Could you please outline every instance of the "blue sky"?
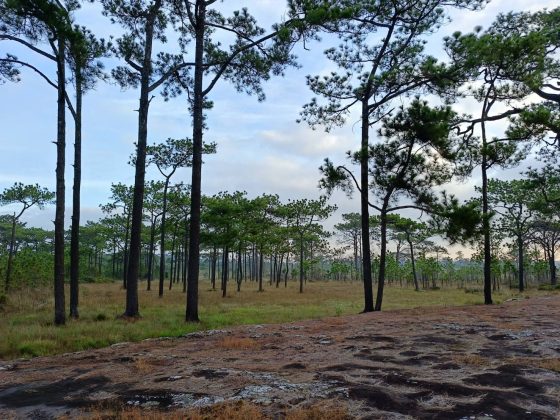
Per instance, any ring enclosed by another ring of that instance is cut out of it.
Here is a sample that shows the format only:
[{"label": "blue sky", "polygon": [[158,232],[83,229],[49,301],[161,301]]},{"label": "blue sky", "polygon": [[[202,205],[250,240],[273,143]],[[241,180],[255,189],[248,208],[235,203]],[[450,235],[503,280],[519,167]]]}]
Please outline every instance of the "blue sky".
[{"label": "blue sky", "polygon": [[[331,65],[323,56],[322,51],[329,46],[328,40],[306,46],[310,50],[296,49],[301,68],[287,70],[284,78],[275,78],[265,84],[266,102],[258,103],[256,98],[237,93],[223,81],[210,96],[216,106],[208,113],[208,128],[205,139],[218,142],[218,154],[205,157],[203,172],[203,193],[212,194],[222,191],[246,190],[251,197],[263,193],[277,193],[284,199],[320,196],[317,187],[319,176],[318,168],[326,156],[342,163],[346,151],[359,145],[359,126],[352,117],[346,127],[325,134],[322,130],[311,131],[305,124],[296,124],[301,107],[312,97],[305,84],[306,74],[320,74],[331,69]],[[3,99],[0,104],[0,190],[10,186],[15,182],[38,183],[54,190],[55,147],[52,143],[56,135],[56,91],[31,73],[24,71],[21,83],[0,85],[0,91]],[[100,217],[99,204],[107,202],[111,183],[133,183],[134,170],[127,163],[132,152],[137,130],[137,90],[122,91],[115,85],[102,83],[84,99],[83,146],[83,176],[82,191],[83,221]],[[534,10],[559,6],[558,0],[493,0],[482,12],[452,12],[453,22],[444,26],[430,40],[431,53],[443,57],[439,47],[444,36],[458,30],[469,33],[476,25],[488,26],[499,12],[511,10]],[[160,142],[169,137],[191,137],[191,128],[185,100],[181,98],[166,102],[159,96],[152,101],[149,123],[149,143]],[[246,6],[263,27],[268,27],[284,15],[284,0],[260,0],[251,2],[226,1],[217,6],[231,11]],[[98,6],[85,6],[77,16],[77,21],[105,37],[119,31],[99,14]],[[68,113],[67,162],[67,220],[70,216],[73,142],[72,119]],[[23,219],[31,225],[51,228],[55,209],[49,207],[43,211],[31,210]],[[333,197],[341,212],[356,211],[359,207],[357,199],[350,200],[341,193]],[[479,179],[476,173],[470,182],[459,185],[451,185],[448,189],[464,197],[471,195]],[[0,55],[13,51],[23,58],[29,55],[3,41],[0,45]],[[190,174],[186,168],[174,176],[173,182],[189,182]],[[148,178],[157,179],[157,174],[150,169]],[[463,103],[461,109],[468,110],[472,104]],[[39,62],[48,71],[50,63]],[[11,211],[6,206],[0,212]]]}]

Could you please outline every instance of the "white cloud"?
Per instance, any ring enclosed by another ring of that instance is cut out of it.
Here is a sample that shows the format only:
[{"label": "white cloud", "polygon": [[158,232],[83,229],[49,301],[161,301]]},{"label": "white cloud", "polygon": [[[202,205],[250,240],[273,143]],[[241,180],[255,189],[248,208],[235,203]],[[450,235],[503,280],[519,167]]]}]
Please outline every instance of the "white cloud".
[{"label": "white cloud", "polygon": [[281,154],[287,154],[300,157],[302,156],[322,159],[329,156],[343,154],[347,151],[356,147],[356,140],[355,136],[348,136],[348,133],[343,133],[341,129],[334,133],[327,133],[321,130],[314,130],[304,127],[295,127],[295,129],[285,130],[281,131],[277,130],[265,130],[259,133],[264,144]]}]

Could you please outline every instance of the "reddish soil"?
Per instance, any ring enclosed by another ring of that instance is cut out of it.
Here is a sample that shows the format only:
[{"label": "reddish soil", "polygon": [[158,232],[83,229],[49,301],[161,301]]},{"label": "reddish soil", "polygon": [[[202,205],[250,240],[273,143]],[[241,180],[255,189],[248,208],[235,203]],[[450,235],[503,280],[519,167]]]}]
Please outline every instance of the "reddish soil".
[{"label": "reddish soil", "polygon": [[258,325],[192,334],[179,338],[146,340],[142,342],[117,344],[108,348],[0,364],[0,418],[54,418],[65,415],[72,417],[83,415],[91,406],[130,406],[169,411],[185,408],[207,406],[223,401],[245,400],[262,406],[264,412],[279,419],[287,410],[323,401],[339,401],[353,418],[503,419],[559,419],[560,409],[560,295],[508,302],[502,305],[402,310],[274,325]]}]

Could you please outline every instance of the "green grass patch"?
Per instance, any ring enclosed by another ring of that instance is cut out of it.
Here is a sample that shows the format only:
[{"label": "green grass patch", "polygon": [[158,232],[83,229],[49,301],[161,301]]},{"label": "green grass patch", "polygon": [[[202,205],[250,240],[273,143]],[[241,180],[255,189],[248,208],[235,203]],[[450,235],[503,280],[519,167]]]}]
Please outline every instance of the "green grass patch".
[{"label": "green grass patch", "polygon": [[[80,289],[80,320],[69,319],[64,327],[55,327],[52,321],[54,304],[50,289],[31,289],[15,291],[8,296],[2,310],[3,321],[0,326],[0,359],[41,356],[108,346],[119,342],[136,341],[148,338],[167,336],[174,337],[202,329],[217,329],[235,325],[252,324],[280,323],[331,316],[341,316],[359,313],[363,308],[363,285],[358,282],[308,282],[302,295],[298,291],[297,282],[290,282],[288,288],[267,286],[265,293],[257,293],[257,284],[249,282],[243,283],[241,292],[230,291],[225,299],[219,293],[209,290],[202,283],[200,289],[200,324],[184,323],[185,305],[185,296],[178,287],[170,291],[166,290],[163,298],[159,298],[156,291],[144,291],[145,284],[141,282],[139,293],[141,319],[129,321],[118,318],[124,311],[125,291],[120,288],[120,283],[83,283]],[[385,290],[383,310],[411,308],[427,306],[449,306],[483,304],[482,293],[454,288],[416,292],[411,288],[401,288],[388,285]],[[520,296],[515,290],[505,289],[492,294],[496,303]],[[531,290],[521,296],[531,296],[557,292]]]}]

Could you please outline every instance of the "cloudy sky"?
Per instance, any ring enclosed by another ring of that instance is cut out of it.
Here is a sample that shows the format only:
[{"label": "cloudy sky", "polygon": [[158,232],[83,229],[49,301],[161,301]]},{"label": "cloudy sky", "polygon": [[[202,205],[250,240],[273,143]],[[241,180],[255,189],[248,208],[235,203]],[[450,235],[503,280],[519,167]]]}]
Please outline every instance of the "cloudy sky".
[{"label": "cloudy sky", "polygon": [[[320,130],[313,131],[304,124],[296,124],[301,107],[312,97],[305,83],[305,75],[321,74],[332,69],[331,65],[323,56],[323,50],[329,46],[328,39],[296,50],[302,68],[287,70],[284,78],[274,78],[264,85],[267,101],[258,104],[256,98],[237,93],[223,81],[210,96],[215,105],[208,115],[209,128],[204,138],[218,143],[218,154],[205,157],[203,172],[203,193],[212,194],[222,191],[246,190],[250,196],[276,192],[284,200],[307,197],[316,198],[321,193],[317,188],[319,176],[318,168],[326,156],[342,163],[346,151],[358,147],[360,129],[356,119],[350,119],[346,127],[327,133]],[[14,182],[37,183],[55,190],[55,147],[52,142],[56,135],[56,91],[33,74],[24,71],[21,83],[0,85],[0,120],[0,189],[11,186]],[[134,170],[127,163],[133,149],[137,128],[137,90],[123,91],[112,83],[102,83],[84,99],[83,146],[83,174],[82,191],[83,221],[100,217],[99,204],[107,202],[111,183],[133,184]],[[512,10],[533,10],[558,6],[558,0],[492,0],[485,10],[478,12],[452,12],[453,21],[442,28],[430,40],[430,53],[444,58],[439,46],[443,37],[457,30],[468,32],[478,25],[487,27],[498,13]],[[161,142],[169,137],[191,137],[191,128],[185,100],[181,98],[166,102],[158,96],[151,103],[149,125],[149,143]],[[285,0],[266,0],[248,1],[226,0],[218,6],[230,11],[246,6],[264,28],[283,18]],[[77,14],[77,21],[104,37],[118,34],[118,29],[100,15],[98,5],[88,6]],[[24,220],[30,225],[52,228],[54,208],[29,211]],[[68,114],[67,179],[67,204],[71,200],[72,121]],[[350,200],[341,193],[332,198],[342,212],[355,211],[360,207],[357,199]],[[44,63],[3,41],[0,45],[0,55],[14,51],[21,57],[28,57],[49,72],[49,63]],[[449,186],[449,190],[467,198],[479,179],[475,176],[466,184]],[[187,182],[191,179],[188,170],[183,170],[174,177],[173,182]],[[155,171],[149,171],[149,178],[157,178]],[[470,104],[463,104],[462,109],[468,110]],[[107,67],[114,65],[115,61],[108,61]],[[0,212],[12,210],[6,206]]]}]

